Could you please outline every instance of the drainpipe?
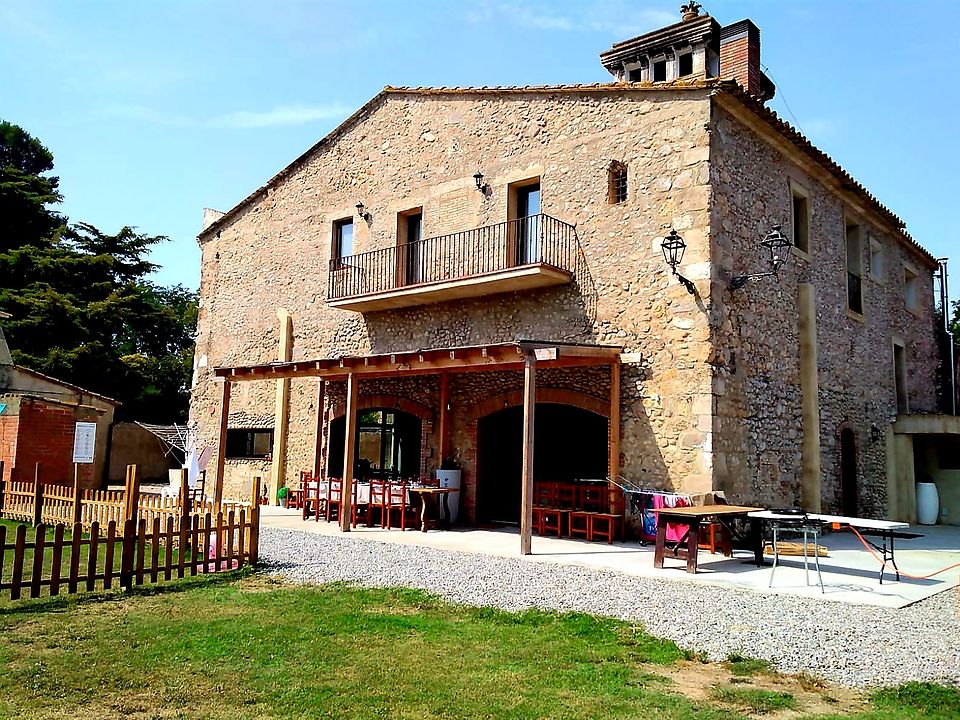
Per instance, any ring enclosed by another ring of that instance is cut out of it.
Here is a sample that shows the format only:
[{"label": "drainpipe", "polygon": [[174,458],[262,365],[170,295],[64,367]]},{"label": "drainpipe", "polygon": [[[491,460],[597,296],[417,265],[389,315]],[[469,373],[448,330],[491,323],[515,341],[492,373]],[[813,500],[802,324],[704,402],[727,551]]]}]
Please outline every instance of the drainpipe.
[{"label": "drainpipe", "polygon": [[950,387],[951,393],[950,400],[952,416],[957,414],[956,407],[957,401],[955,355],[954,335],[950,329],[950,310],[947,266],[948,258],[938,258],[939,270],[936,274],[940,282],[940,296],[943,315],[944,330],[948,340],[948,349],[950,372]]}]

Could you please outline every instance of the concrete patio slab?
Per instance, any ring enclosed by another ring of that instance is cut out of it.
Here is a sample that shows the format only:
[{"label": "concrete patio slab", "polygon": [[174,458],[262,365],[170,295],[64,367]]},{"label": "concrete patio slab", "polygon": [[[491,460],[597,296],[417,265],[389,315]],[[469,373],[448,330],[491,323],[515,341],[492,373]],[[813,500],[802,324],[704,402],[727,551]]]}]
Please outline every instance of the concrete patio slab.
[{"label": "concrete patio slab", "polygon": [[[653,568],[653,546],[632,542],[604,543],[534,536],[533,554],[524,558],[530,562],[563,564],[615,571],[629,575],[733,587],[764,593],[823,598],[832,601],[892,608],[901,608],[958,586],[960,582],[960,566],[929,579],[914,579],[902,574],[898,583],[891,570],[879,581],[880,563],[851,532],[826,534],[820,542],[828,548],[828,556],[819,558],[824,588],[822,593],[816,582],[816,574],[811,557],[808,586],[802,557],[782,557],[770,587],[771,567],[755,567],[750,552],[736,551],[732,559],[700,551],[699,570],[695,575],[685,572],[685,561],[667,558],[664,569]],[[430,532],[390,530],[361,526],[351,531],[351,537],[378,542],[423,546],[498,557],[519,557],[519,532],[514,528],[481,529],[463,528]],[[960,562],[960,527],[940,526],[916,526],[913,530],[924,534],[923,538],[897,543],[896,561],[902,572],[919,577]],[[341,535],[337,523],[302,521],[300,511],[264,506],[261,513],[261,525],[332,536]]]}]

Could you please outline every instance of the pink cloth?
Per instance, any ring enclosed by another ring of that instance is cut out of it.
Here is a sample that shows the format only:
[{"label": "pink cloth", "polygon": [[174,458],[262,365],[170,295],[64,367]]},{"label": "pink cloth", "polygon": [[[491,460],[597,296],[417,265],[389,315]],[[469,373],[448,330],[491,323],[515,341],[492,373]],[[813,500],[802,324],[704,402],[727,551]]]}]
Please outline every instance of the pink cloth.
[{"label": "pink cloth", "polygon": [[[654,508],[657,509],[665,507],[686,507],[691,504],[686,497],[677,495],[668,495],[656,494],[654,497]],[[685,526],[672,523],[668,523],[666,531],[666,540],[670,542],[676,542],[681,540],[686,530]]]}]

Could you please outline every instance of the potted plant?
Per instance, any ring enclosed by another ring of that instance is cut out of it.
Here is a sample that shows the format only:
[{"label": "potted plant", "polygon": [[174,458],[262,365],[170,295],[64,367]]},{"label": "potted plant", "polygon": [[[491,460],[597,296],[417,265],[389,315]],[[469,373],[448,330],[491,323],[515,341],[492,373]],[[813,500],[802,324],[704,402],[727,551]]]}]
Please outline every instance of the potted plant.
[{"label": "potted plant", "polygon": [[448,499],[448,504],[450,511],[450,519],[451,523],[456,523],[458,514],[459,498],[462,474],[460,458],[452,456],[442,460],[440,467],[436,472],[436,477],[440,487],[451,488],[455,489],[455,492],[451,492]]},{"label": "potted plant", "polygon": [[287,496],[290,490],[285,486],[278,488],[277,495],[278,503],[281,507],[286,508],[287,504]]}]

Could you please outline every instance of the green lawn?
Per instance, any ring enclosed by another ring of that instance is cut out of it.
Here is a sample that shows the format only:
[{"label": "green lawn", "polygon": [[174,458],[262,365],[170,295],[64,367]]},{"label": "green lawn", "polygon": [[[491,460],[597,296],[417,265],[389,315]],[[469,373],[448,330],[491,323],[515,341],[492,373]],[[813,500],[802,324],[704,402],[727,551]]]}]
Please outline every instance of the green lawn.
[{"label": "green lawn", "polygon": [[223,576],[191,579],[126,595],[82,596],[7,604],[0,614],[0,718],[646,718],[720,720],[749,717],[801,717],[813,710],[832,713],[823,717],[892,720],[908,717],[942,720],[957,717],[960,691],[911,684],[864,699],[850,691],[770,674],[761,664],[731,672],[731,663],[704,663],[626,623],[583,615],[530,611],[517,614],[456,606],[411,590],[369,590],[335,585],[313,588],[285,586],[258,576]]}]

